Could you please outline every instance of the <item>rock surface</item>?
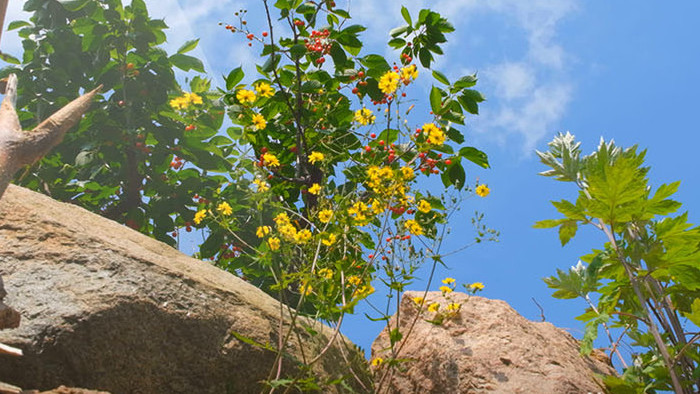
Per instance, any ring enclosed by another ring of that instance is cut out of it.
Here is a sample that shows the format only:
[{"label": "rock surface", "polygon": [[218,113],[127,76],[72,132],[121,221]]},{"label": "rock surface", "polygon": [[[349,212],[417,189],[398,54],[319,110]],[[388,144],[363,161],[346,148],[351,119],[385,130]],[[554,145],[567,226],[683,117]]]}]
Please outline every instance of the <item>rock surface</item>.
[{"label": "rock surface", "polygon": [[0,276],[0,330],[5,329],[18,327],[20,322],[21,316],[18,312],[3,303],[6,293],[2,276]]},{"label": "rock surface", "polygon": [[[259,343],[277,344],[280,309],[276,301],[253,286],[204,262],[193,259],[164,244],[72,205],[57,202],[45,196],[11,185],[0,201],[0,274],[5,278],[6,302],[23,314],[20,328],[0,332],[0,342],[23,349],[24,358],[0,357],[0,379],[25,388],[47,390],[64,384],[119,393],[236,393],[259,392],[261,380],[267,379],[275,356],[273,352],[240,341],[231,332],[236,332]],[[314,367],[315,372],[326,379],[351,375],[344,359],[350,359],[355,374],[367,380],[362,353],[342,337],[343,345],[334,346]],[[301,347],[294,334],[285,361],[285,371],[293,370],[295,363],[323,346],[332,333],[330,328],[302,318],[301,323],[311,325],[319,334],[313,337],[300,329]],[[351,378],[347,382],[360,388]]]},{"label": "rock surface", "polygon": [[[436,315],[426,311],[418,318],[412,331],[403,342],[398,358],[414,359],[405,364],[406,371],[387,374],[377,388],[380,393],[484,393],[595,393],[603,391],[595,374],[616,374],[604,352],[596,351],[589,358],[579,355],[579,343],[568,333],[546,322],[532,322],[521,316],[505,302],[457,293],[449,293],[450,302],[439,292],[429,292],[426,298],[426,305],[435,302],[441,303],[440,310],[445,311],[449,302],[462,303],[461,310],[453,317],[438,325],[426,322]],[[423,292],[405,292],[400,305],[401,331],[406,335],[419,310],[412,299],[423,295]],[[389,335],[386,330],[381,333],[372,346],[372,357],[388,358]],[[374,383],[381,381],[384,369],[380,366]]]}]

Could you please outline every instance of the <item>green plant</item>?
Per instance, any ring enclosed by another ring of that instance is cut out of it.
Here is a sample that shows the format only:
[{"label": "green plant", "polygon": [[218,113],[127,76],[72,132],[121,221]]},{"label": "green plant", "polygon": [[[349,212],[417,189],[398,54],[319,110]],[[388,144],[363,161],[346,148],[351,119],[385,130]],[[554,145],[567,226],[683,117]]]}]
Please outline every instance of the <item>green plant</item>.
[{"label": "green plant", "polygon": [[[373,285],[380,281],[389,289],[389,301],[397,303],[403,290],[414,281],[416,270],[426,262],[435,266],[442,263],[441,244],[449,216],[462,200],[462,190],[469,190],[462,159],[488,168],[487,156],[477,148],[460,146],[466,140],[457,127],[464,124],[465,112],[476,114],[483,96],[473,88],[477,77],[468,74],[451,83],[440,71],[431,72],[440,85],[431,87],[429,98],[432,120],[411,127],[416,90],[411,88],[419,74],[414,57],[428,70],[453,27],[439,14],[423,9],[414,22],[406,7],[401,10],[407,25],[392,30],[389,45],[401,52],[394,63],[377,54],[362,54],[361,25],[350,24],[350,15],[331,1],[311,2],[277,0],[273,6],[263,0],[267,21],[262,27],[246,19],[246,11],[237,12],[238,21],[223,26],[226,31],[242,37],[252,47],[260,49],[265,62],[257,66],[258,76],[244,83],[244,72],[238,67],[228,74],[223,98],[234,126],[226,131],[240,150],[245,182],[223,188],[216,197],[200,206],[194,222],[210,231],[201,251],[203,258],[213,257],[219,266],[239,274],[278,297],[293,317],[302,312],[327,322],[339,332],[345,314],[353,312],[356,305],[375,291]],[[443,185],[444,193],[422,191],[417,179],[438,176]],[[395,348],[404,335],[396,328],[391,330],[393,359],[399,359]],[[477,241],[495,236],[495,232],[482,226],[479,216]],[[280,334],[277,346],[280,358],[293,329]],[[389,321],[389,303],[386,308],[378,307],[376,320]],[[271,369],[269,385],[279,385],[281,369]],[[250,204],[230,204],[232,197],[247,193]],[[480,184],[477,195],[488,196],[488,187]],[[324,354],[324,350],[306,362],[313,365]],[[289,36],[280,36],[279,31],[289,31]],[[290,388],[298,381],[284,382]]]},{"label": "green plant", "polygon": [[[561,181],[574,183],[579,190],[576,202],[564,200],[551,202],[564,218],[537,222],[536,228],[558,227],[561,244],[565,245],[576,235],[579,225],[588,225],[602,232],[607,240],[602,247],[581,258],[587,265],[580,263],[567,271],[557,270],[557,275],[544,279],[548,286],[556,290],[554,297],[563,299],[582,298],[590,305],[579,319],[587,323],[581,350],[584,354],[590,353],[600,325],[607,331],[611,354],[616,353],[624,369],[622,377],[607,377],[605,381],[613,392],[654,392],[658,390],[673,390],[677,393],[690,393],[700,391],[700,349],[698,345],[700,320],[700,228],[687,223],[688,215],[669,216],[680,209],[681,204],[669,198],[678,190],[680,182],[660,185],[653,193],[647,175],[649,168],[644,166],[645,151],[638,152],[636,147],[623,149],[610,142],[601,141],[597,150],[586,156],[581,155],[580,146],[570,133],[558,135],[549,145],[549,152],[536,152],[543,163],[551,168],[540,174]],[[627,366],[619,350],[619,340],[613,340],[611,328],[619,328],[636,349],[632,355],[634,365]]]},{"label": "green plant", "polygon": [[192,220],[197,202],[192,200],[193,194],[208,195],[227,178],[212,176],[212,172],[228,173],[231,168],[230,147],[223,146],[216,136],[223,120],[223,110],[215,106],[208,81],[199,77],[192,78],[189,88],[197,99],[176,111],[169,104],[170,100],[183,94],[174,74],[174,67],[203,72],[202,62],[186,54],[197,46],[197,40],[185,43],[176,53],[170,56],[158,46],[166,40],[164,21],[150,18],[144,0],[134,0],[125,8],[120,0],[79,0],[73,1],[31,0],[24,3],[24,10],[33,13],[30,21],[10,22],[9,29],[18,29],[24,49],[21,65],[2,70],[3,76],[15,72],[19,78],[19,115],[24,128],[30,128],[83,91],[90,90],[99,85],[104,86],[92,109],[58,147],[43,159],[19,173],[16,183],[64,201],[69,201],[174,245],[177,227],[188,227]]},{"label": "green plant", "polygon": [[[242,36],[250,47],[260,48],[264,63],[257,66],[258,76],[244,84],[243,68],[232,69],[225,79],[225,88],[215,93],[206,79],[193,77],[187,93],[176,82],[172,67],[203,72],[201,62],[186,54],[198,44],[190,40],[171,56],[158,47],[165,39],[165,23],[149,18],[144,0],[134,0],[126,7],[118,0],[29,0],[24,9],[34,13],[30,22],[13,22],[10,27],[19,30],[26,50],[20,66],[3,70],[19,74],[21,89],[20,113],[23,124],[37,123],[44,114],[84,89],[101,84],[105,86],[94,108],[54,152],[16,178],[17,182],[60,199],[73,202],[174,245],[180,230],[201,230],[205,237],[196,255],[238,275],[277,297],[292,318],[292,326],[281,325],[277,344],[258,344],[278,354],[266,383],[271,389],[306,390],[346,381],[318,382],[312,379],[310,366],[319,361],[337,338],[345,315],[374,291],[373,285],[382,282],[390,291],[386,306],[377,308],[376,320],[389,321],[390,304],[414,281],[417,269],[428,262],[431,277],[446,254],[440,252],[449,219],[469,191],[486,198],[490,188],[466,180],[465,161],[488,169],[487,155],[475,147],[463,146],[466,139],[458,127],[465,124],[465,113],[476,114],[484,97],[475,89],[476,75],[464,75],[453,82],[430,66],[453,27],[440,14],[422,9],[414,21],[406,8],[401,11],[407,24],[391,31],[389,45],[401,52],[394,63],[377,54],[361,54],[363,25],[350,24],[350,14],[330,1],[277,0],[273,6],[263,0],[267,21],[258,33],[241,10],[236,26],[226,25],[224,31]],[[336,332],[323,349],[303,360],[297,374],[281,370],[286,347],[299,328],[299,313],[330,323]],[[438,81],[428,94],[431,115],[412,112],[420,93],[412,87],[420,72],[414,58]],[[496,232],[487,228],[478,213],[473,220],[477,232],[473,243],[496,238]],[[392,330],[391,366],[399,363],[398,344],[405,335],[396,328]],[[423,190],[418,179],[436,177],[445,188],[438,193]],[[220,133],[226,111],[234,125]],[[279,32],[286,29],[291,35],[280,37]]]}]

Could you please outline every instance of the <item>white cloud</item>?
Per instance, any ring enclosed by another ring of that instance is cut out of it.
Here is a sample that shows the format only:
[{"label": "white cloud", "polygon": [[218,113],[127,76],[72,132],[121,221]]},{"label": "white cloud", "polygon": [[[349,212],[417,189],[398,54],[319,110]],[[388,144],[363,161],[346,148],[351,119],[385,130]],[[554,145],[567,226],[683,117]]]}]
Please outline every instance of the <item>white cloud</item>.
[{"label": "white cloud", "polygon": [[[577,0],[440,0],[435,2],[409,0],[403,2],[414,16],[421,8],[429,7],[439,12],[456,25],[457,33],[451,37],[444,55],[435,65],[449,75],[459,75],[481,69],[482,82],[478,86],[491,99],[481,106],[481,114],[474,123],[476,130],[489,137],[505,143],[514,138],[522,143],[523,153],[530,153],[541,139],[553,133],[567,110],[574,91],[567,66],[571,57],[557,41],[557,28],[563,20],[578,9]],[[465,54],[470,53],[473,47],[488,45],[490,39],[472,28],[482,16],[500,16],[505,22],[500,35],[513,35],[505,39],[512,41],[523,39],[527,46],[522,53],[504,53],[501,62],[464,64]],[[383,32],[403,23],[399,12],[400,2],[381,2],[374,0],[352,1],[356,16],[373,31]],[[378,44],[384,40],[385,36],[380,34],[377,39]]]}]

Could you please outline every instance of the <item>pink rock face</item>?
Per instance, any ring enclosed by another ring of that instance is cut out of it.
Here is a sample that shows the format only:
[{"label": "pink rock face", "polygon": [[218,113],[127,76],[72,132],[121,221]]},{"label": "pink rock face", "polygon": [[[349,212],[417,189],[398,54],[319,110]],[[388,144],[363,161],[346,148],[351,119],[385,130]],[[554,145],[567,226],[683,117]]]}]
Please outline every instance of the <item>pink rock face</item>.
[{"label": "pink rock face", "polygon": [[[412,299],[423,295],[423,292],[405,292],[400,307],[400,327],[405,339],[396,346],[399,351],[397,358],[414,360],[404,363],[405,370],[399,371],[395,368],[391,371],[383,366],[375,367],[375,382],[378,393],[482,393],[486,392],[509,393],[595,393],[604,391],[598,375],[616,374],[605,353],[596,350],[589,358],[579,355],[579,342],[568,333],[546,322],[532,322],[521,316],[505,302],[457,293],[450,293],[451,302],[447,300],[438,292],[429,292],[426,298],[426,305],[436,302],[440,303],[439,311],[445,311],[450,302],[462,304],[460,310],[439,325],[426,321],[434,319],[435,313],[423,310],[417,320],[418,308]],[[380,357],[386,360],[392,357],[389,351],[389,334],[385,329],[372,344],[372,358]],[[392,328],[396,326],[396,314],[391,321]]]}]

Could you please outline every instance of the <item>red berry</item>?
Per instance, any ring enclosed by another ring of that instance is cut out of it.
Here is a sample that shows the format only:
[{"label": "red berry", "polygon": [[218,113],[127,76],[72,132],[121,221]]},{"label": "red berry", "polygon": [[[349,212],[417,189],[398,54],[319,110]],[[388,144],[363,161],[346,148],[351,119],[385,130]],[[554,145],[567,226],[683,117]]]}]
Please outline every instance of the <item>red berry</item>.
[{"label": "red berry", "polygon": [[268,36],[268,32],[264,31],[263,33],[262,31],[262,35],[263,37],[267,37]]},{"label": "red berry", "polygon": [[363,78],[365,74],[363,71],[359,71],[357,75],[359,76],[357,77]]},{"label": "red berry", "polygon": [[195,129],[195,126],[193,125],[189,125],[184,129],[187,131],[191,131]]},{"label": "red berry", "polygon": [[175,237],[179,234],[175,231],[170,234],[174,237]]},{"label": "red berry", "polygon": [[373,259],[374,258],[374,254],[369,254],[368,257],[369,259]]},{"label": "red berry", "polygon": [[125,102],[124,100],[120,100],[119,102],[118,100],[118,106],[121,107],[125,106]]},{"label": "red berry", "polygon": [[371,133],[370,136],[372,138],[376,138],[376,133]]},{"label": "red berry", "polygon": [[368,152],[372,151],[371,150],[371,148],[368,144],[366,147],[365,145],[365,150]]},{"label": "red berry", "polygon": [[246,37],[250,40],[252,40],[254,38],[254,34],[250,33],[249,35],[248,33]]},{"label": "red berry", "polygon": [[380,146],[382,146],[386,143],[382,140],[381,140],[378,142]]},{"label": "red berry", "polygon": [[352,89],[352,93],[354,94],[357,94],[359,90],[357,87],[355,87]]},{"label": "red berry", "polygon": [[449,159],[446,159],[445,162],[446,165],[451,165],[452,163],[453,162]]}]

